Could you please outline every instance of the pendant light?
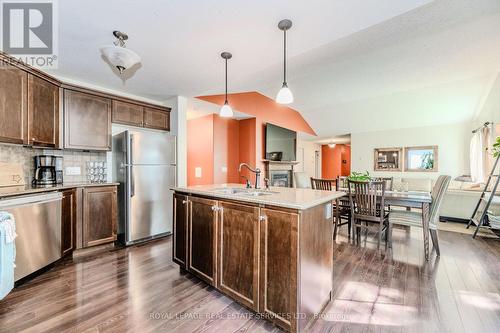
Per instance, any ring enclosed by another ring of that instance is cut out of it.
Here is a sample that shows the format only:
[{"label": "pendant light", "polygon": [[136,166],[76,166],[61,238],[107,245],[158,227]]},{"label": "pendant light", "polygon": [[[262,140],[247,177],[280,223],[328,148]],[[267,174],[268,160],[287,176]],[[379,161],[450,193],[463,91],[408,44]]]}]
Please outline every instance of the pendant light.
[{"label": "pendant light", "polygon": [[224,104],[220,110],[219,115],[222,117],[233,117],[233,111],[227,100],[227,86],[228,88],[227,79],[227,61],[232,58],[232,54],[228,52],[224,52],[220,54],[222,58],[225,59],[225,100]]},{"label": "pendant light", "polygon": [[125,47],[125,41],[128,40],[128,34],[118,31],[113,31],[113,35],[118,39],[111,45],[104,46],[99,49],[103,55],[119,72],[121,75],[126,70],[130,68],[139,63],[140,63],[141,59],[136,53]]},{"label": "pendant light", "polygon": [[283,31],[284,35],[284,78],[283,82],[282,87],[279,91],[276,97],[276,102],[280,104],[288,104],[293,103],[294,99],[291,91],[288,87],[286,80],[286,33],[292,26],[292,21],[288,19],[284,19],[279,22],[278,28]]}]

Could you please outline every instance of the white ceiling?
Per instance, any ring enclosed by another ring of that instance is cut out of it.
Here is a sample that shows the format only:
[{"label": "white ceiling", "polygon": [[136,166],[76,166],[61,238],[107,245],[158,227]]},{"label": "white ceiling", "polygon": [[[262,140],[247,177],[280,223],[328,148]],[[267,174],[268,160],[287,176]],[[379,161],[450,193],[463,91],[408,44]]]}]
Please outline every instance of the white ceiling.
[{"label": "white ceiling", "polygon": [[[473,116],[500,68],[500,0],[350,0],[257,0],[251,1],[217,0],[196,1],[192,0],[105,0],[59,0],[59,67],[54,74],[161,101],[173,95],[193,96],[223,92],[223,62],[219,55],[224,50],[234,53],[229,65],[229,92],[258,91],[273,98],[282,81],[282,33],[275,27],[281,18],[291,18],[294,24],[289,34],[289,84],[297,101],[291,106],[299,111],[322,138],[353,132],[429,125],[468,120]],[[114,41],[111,32],[118,29],[128,33],[131,38],[126,45],[142,56],[142,67],[125,80],[117,76],[99,54],[99,47]]]}]

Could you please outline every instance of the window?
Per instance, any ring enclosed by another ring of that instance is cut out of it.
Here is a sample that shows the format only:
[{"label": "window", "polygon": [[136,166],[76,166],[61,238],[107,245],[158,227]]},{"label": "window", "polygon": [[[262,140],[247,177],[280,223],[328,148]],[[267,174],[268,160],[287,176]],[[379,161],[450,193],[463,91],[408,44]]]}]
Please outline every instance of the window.
[{"label": "window", "polygon": [[405,147],[405,171],[432,172],[438,172],[438,146],[425,146],[423,147]]}]

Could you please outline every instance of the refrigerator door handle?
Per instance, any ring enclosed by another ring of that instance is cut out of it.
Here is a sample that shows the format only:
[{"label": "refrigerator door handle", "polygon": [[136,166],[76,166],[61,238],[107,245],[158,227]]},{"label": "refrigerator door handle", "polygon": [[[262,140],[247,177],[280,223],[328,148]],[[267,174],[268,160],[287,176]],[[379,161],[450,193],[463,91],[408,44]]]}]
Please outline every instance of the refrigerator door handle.
[{"label": "refrigerator door handle", "polygon": [[131,191],[131,196],[132,198],[135,194],[135,183],[133,171],[133,167],[132,165],[134,160],[133,157],[133,137],[135,137],[131,134],[130,134],[129,153],[130,154],[129,167],[130,172],[129,173],[130,177]]}]

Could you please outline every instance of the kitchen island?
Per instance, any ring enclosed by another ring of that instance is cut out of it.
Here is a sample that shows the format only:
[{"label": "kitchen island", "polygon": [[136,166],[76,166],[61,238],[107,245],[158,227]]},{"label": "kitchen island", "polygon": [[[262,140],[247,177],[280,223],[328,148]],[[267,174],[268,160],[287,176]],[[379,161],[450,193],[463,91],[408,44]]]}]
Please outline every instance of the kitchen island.
[{"label": "kitchen island", "polygon": [[226,184],[183,187],[174,188],[173,260],[183,268],[243,305],[290,332],[303,332],[331,300],[333,263],[333,220],[332,201],[346,194],[342,192],[287,188],[272,188],[264,190],[246,189],[242,184]]}]

